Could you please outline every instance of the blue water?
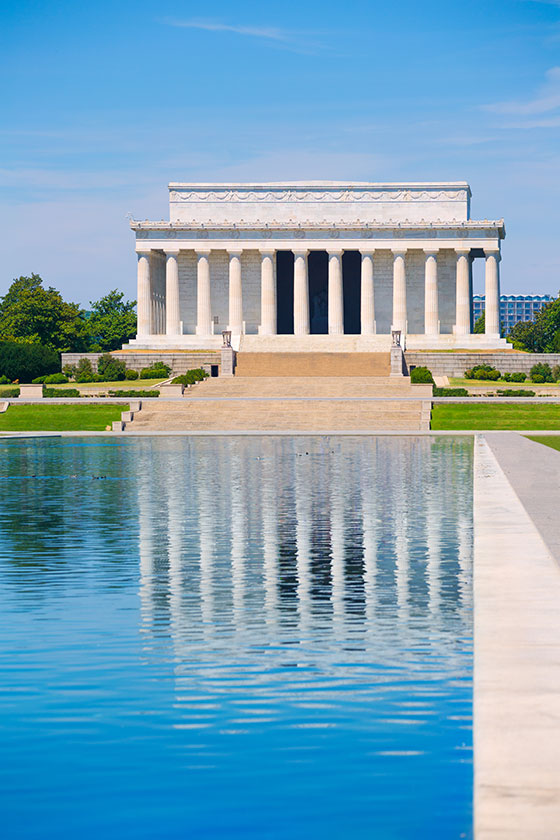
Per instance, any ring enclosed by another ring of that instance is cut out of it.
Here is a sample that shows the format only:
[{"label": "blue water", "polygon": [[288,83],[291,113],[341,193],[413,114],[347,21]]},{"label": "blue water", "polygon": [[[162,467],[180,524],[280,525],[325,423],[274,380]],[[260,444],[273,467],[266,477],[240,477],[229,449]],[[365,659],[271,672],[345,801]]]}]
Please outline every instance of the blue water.
[{"label": "blue water", "polygon": [[464,438],[167,438],[139,439],[81,438],[0,441],[0,816],[3,838],[271,838],[353,838],[459,838],[472,836],[472,444]]}]

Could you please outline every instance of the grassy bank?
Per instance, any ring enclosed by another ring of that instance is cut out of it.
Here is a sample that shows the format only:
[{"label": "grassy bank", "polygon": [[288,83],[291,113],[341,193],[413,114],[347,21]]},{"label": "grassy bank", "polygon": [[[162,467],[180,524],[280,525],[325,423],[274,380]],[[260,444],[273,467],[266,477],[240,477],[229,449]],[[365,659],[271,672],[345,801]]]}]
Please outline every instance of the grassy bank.
[{"label": "grassy bank", "polygon": [[539,436],[532,436],[528,435],[527,438],[534,441],[545,445],[556,450],[560,451],[560,436],[545,436],[547,435]]},{"label": "grassy bank", "polygon": [[528,378],[525,382],[519,383],[514,382],[483,380],[478,380],[456,377],[449,377],[450,387],[480,388],[485,390],[510,389],[523,389],[542,390],[550,391],[551,395],[556,395],[560,393],[559,383],[533,383]]},{"label": "grassy bank", "polygon": [[5,431],[102,431],[115,420],[120,420],[121,412],[129,407],[124,405],[27,405],[15,406],[11,405],[6,412],[0,414],[0,432]]},{"label": "grassy bank", "polygon": [[433,406],[431,426],[432,430],[498,430],[502,429],[527,430],[560,430],[560,405],[529,405],[505,404],[501,405],[481,404],[461,404],[437,405]]}]

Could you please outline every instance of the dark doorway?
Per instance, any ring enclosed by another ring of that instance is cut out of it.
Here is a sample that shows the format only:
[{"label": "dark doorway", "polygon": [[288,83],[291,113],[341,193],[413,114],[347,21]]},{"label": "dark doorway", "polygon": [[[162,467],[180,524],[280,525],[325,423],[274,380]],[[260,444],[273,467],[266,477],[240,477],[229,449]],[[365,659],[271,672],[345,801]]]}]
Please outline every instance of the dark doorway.
[{"label": "dark doorway", "polygon": [[211,365],[211,374],[210,372],[211,377],[218,377],[219,375],[219,366],[217,365]]},{"label": "dark doorway", "polygon": [[277,281],[277,334],[293,334],[294,330],[293,306],[294,300],[294,293],[293,289],[294,281],[294,256],[292,251],[278,251],[276,255]]},{"label": "dark doorway", "polygon": [[342,258],[343,282],[344,320],[344,333],[354,335],[360,334],[361,328],[361,317],[360,313],[361,305],[361,255],[359,251],[345,251]]},{"label": "dark doorway", "polygon": [[309,306],[310,314],[310,334],[328,334],[328,255],[326,251],[311,251],[308,257]]}]

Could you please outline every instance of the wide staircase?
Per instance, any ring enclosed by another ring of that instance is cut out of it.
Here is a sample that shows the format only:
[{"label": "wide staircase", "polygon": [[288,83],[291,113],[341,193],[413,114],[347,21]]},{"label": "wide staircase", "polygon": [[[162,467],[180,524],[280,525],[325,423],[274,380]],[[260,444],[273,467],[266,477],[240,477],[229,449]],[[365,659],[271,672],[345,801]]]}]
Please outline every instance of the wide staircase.
[{"label": "wide staircase", "polygon": [[320,353],[308,352],[293,353],[289,352],[237,352],[236,377],[388,377],[390,373],[390,353],[377,352],[373,353],[327,352]]},{"label": "wide staircase", "polygon": [[247,431],[262,432],[320,432],[417,431],[429,429],[431,386],[411,386],[409,380],[377,376],[304,376],[279,376],[269,377],[261,375],[209,379],[187,390],[183,398],[172,401],[161,400],[145,402],[142,409],[126,427],[128,431],[201,431],[224,432]]}]

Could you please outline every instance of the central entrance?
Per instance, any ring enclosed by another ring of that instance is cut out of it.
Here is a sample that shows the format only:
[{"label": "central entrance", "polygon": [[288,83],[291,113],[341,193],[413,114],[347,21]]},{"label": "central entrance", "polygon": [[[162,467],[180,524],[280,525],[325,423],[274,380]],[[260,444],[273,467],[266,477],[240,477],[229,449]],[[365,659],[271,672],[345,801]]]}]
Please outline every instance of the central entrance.
[{"label": "central entrance", "polygon": [[308,257],[309,310],[310,320],[310,334],[328,334],[328,255],[326,251],[311,251]]}]

